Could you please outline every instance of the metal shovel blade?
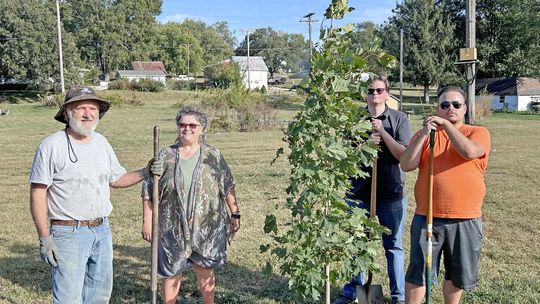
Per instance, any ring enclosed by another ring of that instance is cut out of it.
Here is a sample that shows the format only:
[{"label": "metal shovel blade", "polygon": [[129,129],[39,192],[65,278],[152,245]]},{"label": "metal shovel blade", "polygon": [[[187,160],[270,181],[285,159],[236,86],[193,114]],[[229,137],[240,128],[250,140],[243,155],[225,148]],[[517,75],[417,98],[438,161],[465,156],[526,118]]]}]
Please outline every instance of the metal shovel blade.
[{"label": "metal shovel blade", "polygon": [[382,285],[367,285],[361,286],[363,285],[357,285],[356,292],[357,296],[357,300],[359,304],[385,304],[385,300],[382,289]]}]

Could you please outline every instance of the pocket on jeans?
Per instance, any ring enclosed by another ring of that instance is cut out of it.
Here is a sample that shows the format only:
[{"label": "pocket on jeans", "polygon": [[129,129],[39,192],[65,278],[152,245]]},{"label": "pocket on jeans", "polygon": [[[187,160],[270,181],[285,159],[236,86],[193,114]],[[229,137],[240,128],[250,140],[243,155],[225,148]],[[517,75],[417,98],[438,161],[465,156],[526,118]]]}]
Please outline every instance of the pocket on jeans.
[{"label": "pocket on jeans", "polygon": [[51,229],[51,233],[54,239],[57,240],[68,238],[73,235],[77,233],[77,227],[73,226],[52,226]]}]

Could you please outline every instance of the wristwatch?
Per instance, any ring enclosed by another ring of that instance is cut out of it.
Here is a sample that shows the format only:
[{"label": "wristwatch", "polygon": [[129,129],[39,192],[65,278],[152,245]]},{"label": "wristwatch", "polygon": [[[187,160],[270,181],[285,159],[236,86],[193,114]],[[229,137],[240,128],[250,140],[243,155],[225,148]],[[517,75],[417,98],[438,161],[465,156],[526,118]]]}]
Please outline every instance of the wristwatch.
[{"label": "wristwatch", "polygon": [[240,213],[238,212],[234,213],[232,213],[231,216],[231,218],[238,219],[242,218],[241,217]]}]

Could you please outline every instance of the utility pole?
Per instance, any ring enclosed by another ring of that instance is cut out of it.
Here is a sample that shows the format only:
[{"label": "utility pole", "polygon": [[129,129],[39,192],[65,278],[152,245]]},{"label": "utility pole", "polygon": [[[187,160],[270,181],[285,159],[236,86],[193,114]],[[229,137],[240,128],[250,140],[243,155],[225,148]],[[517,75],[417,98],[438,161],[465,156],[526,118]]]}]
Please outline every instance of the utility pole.
[{"label": "utility pole", "polygon": [[248,90],[251,91],[250,71],[250,30],[249,29],[243,30],[241,31],[245,31],[247,34],[246,43],[247,41],[247,74],[248,86]]},{"label": "utility pole", "polygon": [[[475,85],[476,63],[474,60],[473,62],[466,64],[467,98],[467,109],[468,114],[465,118],[467,124],[475,124]],[[476,46],[476,26],[475,22],[476,8],[475,0],[468,0],[467,3],[466,16],[467,14],[466,31],[466,48],[474,49]]]},{"label": "utility pole", "polygon": [[63,61],[62,42],[61,33],[60,12],[59,4],[60,0],[56,0],[57,21],[58,41],[59,64],[60,76],[61,88],[61,92],[64,93],[65,91],[64,80]]},{"label": "utility pole", "polygon": [[399,107],[400,111],[403,111],[403,42],[404,34],[403,29],[400,29],[400,69],[399,73],[400,85],[400,102]]},{"label": "utility pole", "polygon": [[308,30],[309,56],[309,60],[311,63],[312,51],[313,46],[312,43],[312,25],[310,25],[314,22],[318,22],[320,20],[312,20],[312,16],[315,14],[313,12],[305,15],[303,18],[307,18],[307,21],[306,19],[302,19],[298,22],[303,22],[308,23]]},{"label": "utility pole", "polygon": [[187,51],[187,73],[188,79],[189,81],[190,69],[190,45],[189,43],[184,45],[186,47]]}]

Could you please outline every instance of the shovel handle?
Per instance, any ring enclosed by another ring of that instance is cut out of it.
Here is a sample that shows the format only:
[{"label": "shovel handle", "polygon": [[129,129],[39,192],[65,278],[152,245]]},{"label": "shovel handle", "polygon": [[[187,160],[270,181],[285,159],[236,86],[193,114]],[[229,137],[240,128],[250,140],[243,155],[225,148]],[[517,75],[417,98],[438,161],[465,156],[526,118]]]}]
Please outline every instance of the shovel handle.
[{"label": "shovel handle", "polygon": [[[151,284],[152,300],[152,304],[157,304],[157,265],[158,237],[158,215],[159,193],[159,176],[154,174],[153,181],[152,220],[152,227],[151,250]],[[159,141],[160,131],[158,126],[154,126],[153,133],[153,155],[154,159],[158,159],[159,155]]]},{"label": "shovel handle", "polygon": [[433,171],[434,155],[435,131],[431,130],[430,134],[429,143],[429,169],[428,192],[428,209],[426,221],[426,235],[427,247],[425,261],[426,292],[426,299],[425,303],[430,304],[431,297],[432,277],[432,255],[433,247],[432,249],[433,219]]},{"label": "shovel handle", "polygon": [[378,159],[376,156],[373,160],[372,168],[371,181],[371,187],[370,208],[370,218],[372,218],[376,216],[376,210],[377,190],[377,165]]}]

